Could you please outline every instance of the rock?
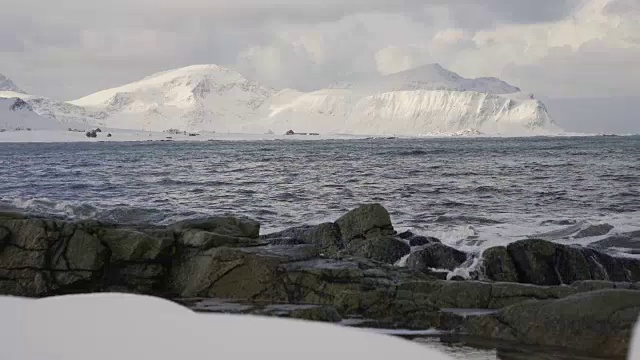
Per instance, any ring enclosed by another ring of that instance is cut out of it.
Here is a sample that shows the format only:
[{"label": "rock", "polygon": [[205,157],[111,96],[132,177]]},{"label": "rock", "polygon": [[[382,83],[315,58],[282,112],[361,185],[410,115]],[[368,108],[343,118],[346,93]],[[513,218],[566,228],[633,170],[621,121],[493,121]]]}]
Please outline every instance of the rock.
[{"label": "rock", "polygon": [[453,270],[457,268],[465,262],[467,258],[467,254],[455,249],[439,243],[433,243],[428,245],[424,249],[412,253],[407,260],[407,265],[409,268],[421,271],[428,271],[431,269],[442,269]]},{"label": "rock", "polygon": [[257,239],[259,236],[260,224],[253,220],[247,218],[231,216],[222,216],[203,219],[187,220],[176,224],[172,227],[179,231],[193,229],[206,231],[232,237],[249,238]]},{"label": "rock", "polygon": [[351,255],[379,261],[391,264],[396,262],[406,255],[410,253],[411,249],[407,244],[391,236],[380,236],[382,237],[364,238],[358,238],[351,240],[345,248],[345,252]]},{"label": "rock", "polygon": [[640,250],[640,231],[633,231],[635,232],[624,233],[608,237],[608,238],[589,244],[589,248],[590,247],[601,250],[605,250],[612,247],[628,249],[636,250]]},{"label": "rock", "polygon": [[386,209],[379,204],[364,205],[356,209],[351,211],[337,220],[336,223],[340,230],[343,240],[346,244],[356,238],[361,238],[365,237],[372,232],[378,231],[383,235],[393,235],[393,228],[389,214]]},{"label": "rock", "polygon": [[418,236],[414,236],[408,239],[410,247],[422,246],[427,245],[433,243],[441,243],[439,239],[432,237]]},{"label": "rock", "polygon": [[396,235],[399,238],[405,240],[407,240],[416,236],[418,236],[414,234],[414,233],[408,230],[406,231]]},{"label": "rock", "polygon": [[476,309],[498,309],[533,299],[542,300],[563,298],[577,293],[579,291],[574,288],[566,286],[561,287],[537,286],[528,284],[506,283],[495,283],[475,281],[441,281],[433,281],[407,282],[399,285],[399,291],[408,291],[417,296],[422,296],[432,304],[441,308]]},{"label": "rock", "polygon": [[29,104],[22,99],[18,98],[16,98],[14,102],[9,108],[11,111],[15,111],[23,109],[30,111],[33,111],[33,109],[30,104]]},{"label": "rock", "polygon": [[578,232],[575,236],[575,238],[581,238],[599,236],[605,235],[609,233],[614,227],[612,225],[604,223],[606,224],[593,225],[589,227]]},{"label": "rock", "polygon": [[81,230],[76,230],[66,243],[59,247],[59,251],[54,255],[51,261],[53,270],[76,270],[90,272],[94,272],[103,268],[107,259],[107,250],[97,238]]},{"label": "rock", "polygon": [[318,255],[318,249],[307,244],[295,247],[281,247],[231,248],[216,248],[202,252],[186,251],[173,264],[169,279],[169,291],[181,297],[214,297],[241,300],[248,300],[263,297],[269,298],[273,296],[267,292],[274,289],[278,274],[277,269],[281,264],[309,259]]},{"label": "rock", "polygon": [[586,280],[605,280],[623,282],[634,282],[640,280],[640,260],[623,258],[616,258],[592,249],[554,243],[543,240],[523,240],[507,245],[507,255],[502,248],[490,249],[485,252],[484,265],[485,275],[489,280],[504,281],[516,281],[511,264],[515,267],[518,282],[542,285],[553,285],[570,284],[577,281]]},{"label": "rock", "polygon": [[258,239],[252,238],[237,237],[219,234],[215,232],[211,232],[195,229],[190,229],[188,230],[184,230],[178,237],[178,244],[185,247],[196,248],[202,250],[207,250],[216,247],[240,247],[256,245],[260,245]]},{"label": "rock", "polygon": [[572,284],[571,283],[571,287],[575,289],[580,293],[608,289],[635,289],[634,283],[616,282],[605,281],[589,280],[586,281],[579,281]]},{"label": "rock", "polygon": [[328,256],[336,256],[344,247],[338,225],[334,223],[324,223],[317,225],[296,227],[279,232],[261,236],[261,239],[272,243],[282,239],[292,239],[301,241],[303,243],[317,245],[322,253]]},{"label": "rock", "polygon": [[282,305],[271,305],[267,306],[262,309],[253,312],[251,314],[291,318],[312,321],[336,323],[341,321],[342,318],[337,310],[332,306],[310,305],[288,305],[284,304]]},{"label": "rock", "polygon": [[52,293],[62,294],[80,291],[92,291],[99,288],[99,278],[108,260],[109,252],[97,238],[75,225],[55,220],[27,219],[3,214],[0,218],[0,226],[4,235],[0,252],[0,276],[3,280],[1,287],[4,294],[22,296],[42,296]]},{"label": "rock", "polygon": [[111,262],[128,261],[135,261],[139,262],[144,261],[148,261],[161,260],[171,255],[174,243],[173,232],[163,231],[156,231],[151,235],[139,231],[126,229],[112,229],[108,228],[100,232],[100,238],[111,251]]},{"label": "rock", "polygon": [[603,290],[570,296],[560,300],[530,301],[502,309],[497,315],[471,318],[464,324],[464,329],[469,335],[495,339],[509,340],[532,345],[560,347],[577,351],[586,355],[622,358],[626,356],[633,327],[640,313],[640,292],[627,290]]},{"label": "rock", "polygon": [[517,270],[506,247],[495,247],[485,250],[482,255],[484,275],[489,279],[502,282],[517,282],[519,281]]}]

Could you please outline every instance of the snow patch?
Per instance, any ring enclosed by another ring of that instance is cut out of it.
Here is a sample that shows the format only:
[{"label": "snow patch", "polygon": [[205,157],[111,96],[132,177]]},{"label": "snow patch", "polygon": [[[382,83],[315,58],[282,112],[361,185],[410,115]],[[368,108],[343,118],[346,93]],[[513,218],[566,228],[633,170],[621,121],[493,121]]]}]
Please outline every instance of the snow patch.
[{"label": "snow patch", "polygon": [[151,297],[119,294],[90,294],[48,298],[37,300],[6,297],[0,297],[0,311],[3,321],[0,327],[4,342],[0,350],[0,358],[7,360],[83,360],[87,359],[100,360],[114,359],[127,360],[151,359],[162,360],[219,358],[224,359],[254,359],[258,357],[283,360],[304,358],[313,360],[340,359],[357,359],[384,360],[399,355],[436,360],[445,360],[450,358],[427,347],[403,339],[335,325],[271,318],[254,317],[243,315],[198,314],[171,302]]}]

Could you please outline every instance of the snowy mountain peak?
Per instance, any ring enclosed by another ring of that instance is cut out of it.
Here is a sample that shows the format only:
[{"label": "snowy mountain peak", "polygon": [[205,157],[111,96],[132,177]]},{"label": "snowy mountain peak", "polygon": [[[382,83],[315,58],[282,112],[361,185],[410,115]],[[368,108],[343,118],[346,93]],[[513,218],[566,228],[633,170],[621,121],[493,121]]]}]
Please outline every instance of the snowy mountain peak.
[{"label": "snowy mountain peak", "polygon": [[1,74],[0,75],[0,91],[10,91],[19,93],[23,93],[23,91],[14,84],[12,80],[5,76]]},{"label": "snowy mountain peak", "polygon": [[423,66],[393,74],[387,75],[383,77],[382,82],[394,91],[411,90],[441,90],[464,91],[471,91],[494,94],[507,94],[519,92],[519,88],[512,86],[501,80],[489,77],[474,79],[467,79],[447,69],[436,63]]},{"label": "snowy mountain peak", "polygon": [[194,131],[198,130],[225,131],[238,122],[254,115],[255,111],[268,99],[273,95],[274,91],[270,88],[248,80],[236,71],[216,65],[195,65],[173,70],[157,73],[135,82],[122,86],[102,91],[69,103],[92,110],[105,112],[110,124],[114,127],[150,130],[160,130],[177,129]]},{"label": "snowy mountain peak", "polygon": [[366,75],[360,74],[351,79],[346,80],[333,84],[329,88],[340,89],[353,89],[361,93],[371,94],[398,91],[433,90],[468,91],[493,94],[507,94],[518,93],[520,89],[496,78],[490,77],[485,77],[474,79],[467,79],[445,68],[439,64],[434,63],[387,75],[372,74]]}]

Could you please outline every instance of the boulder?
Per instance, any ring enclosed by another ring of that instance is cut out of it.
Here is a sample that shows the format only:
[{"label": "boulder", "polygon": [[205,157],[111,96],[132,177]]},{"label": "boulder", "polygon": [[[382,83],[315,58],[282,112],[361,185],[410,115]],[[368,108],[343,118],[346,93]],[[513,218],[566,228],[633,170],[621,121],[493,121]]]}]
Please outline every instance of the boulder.
[{"label": "boulder", "polygon": [[355,256],[363,257],[388,263],[395,263],[404,256],[410,253],[410,249],[409,245],[393,236],[395,232],[393,228],[389,214],[386,209],[379,204],[367,204],[351,211],[337,220],[336,223],[340,231],[344,248],[344,253]]},{"label": "boulder", "polygon": [[0,247],[0,276],[3,280],[0,286],[4,294],[23,296],[42,296],[52,293],[61,294],[85,290],[91,291],[99,288],[99,278],[108,260],[109,252],[97,238],[74,224],[65,223],[57,220],[29,219],[1,214],[0,219],[0,229],[2,229],[2,241]]},{"label": "boulder", "polygon": [[422,246],[427,245],[433,243],[438,243],[442,242],[438,239],[433,237],[428,237],[417,235],[410,231],[406,231],[395,236],[400,239],[407,240],[411,247]]},{"label": "boulder", "polygon": [[408,239],[410,247],[422,246],[434,243],[438,243],[442,242],[438,239],[433,237],[418,236],[414,236]]},{"label": "boulder", "polygon": [[485,251],[483,263],[485,275],[488,279],[498,281],[513,281],[541,285],[553,285],[570,284],[577,281],[588,280],[602,280],[622,282],[631,282],[640,281],[640,259],[616,258],[593,249],[559,244],[543,240],[523,240],[508,245],[505,252],[503,248],[493,248]]},{"label": "boulder", "polygon": [[467,259],[467,254],[455,249],[439,243],[433,243],[428,245],[423,249],[412,253],[407,260],[407,266],[412,269],[429,272],[432,269],[441,269],[454,270],[464,263]]},{"label": "boulder", "polygon": [[350,255],[379,261],[391,264],[395,263],[411,251],[409,245],[402,241],[390,236],[381,236],[379,237],[357,238],[350,241],[345,248],[345,252]]},{"label": "boulder", "polygon": [[483,265],[484,275],[489,279],[501,282],[518,282],[519,279],[516,267],[506,247],[496,247],[485,250],[482,255],[483,259],[482,267]]},{"label": "boulder", "polygon": [[281,247],[277,246],[248,248],[216,248],[205,251],[185,251],[173,263],[169,277],[169,291],[180,297],[215,297],[242,300],[247,300],[259,298],[273,298],[269,291],[274,289],[278,276],[278,268],[281,264],[309,259],[318,255],[318,250],[314,247],[307,244],[294,247]]},{"label": "boulder", "polygon": [[328,256],[336,256],[344,247],[339,227],[334,223],[325,223],[317,225],[309,226],[304,226],[292,228],[279,232],[261,236],[261,240],[267,241],[273,243],[278,243],[282,244],[284,239],[289,239],[289,243],[295,244],[297,240],[302,243],[317,245],[322,253]]},{"label": "boulder", "polygon": [[624,358],[627,353],[633,327],[637,321],[640,313],[640,292],[628,290],[602,290],[593,292],[579,294],[556,300],[528,301],[505,308],[495,315],[469,318],[464,327],[466,333],[473,336],[514,341],[530,345],[559,347],[573,350],[590,356],[617,357]]},{"label": "boulder", "polygon": [[359,207],[351,211],[340,218],[336,221],[341,233],[343,241],[347,244],[352,240],[356,238],[363,238],[377,231],[379,233],[383,235],[393,235],[394,232],[389,213],[384,207],[379,204],[367,204]]}]

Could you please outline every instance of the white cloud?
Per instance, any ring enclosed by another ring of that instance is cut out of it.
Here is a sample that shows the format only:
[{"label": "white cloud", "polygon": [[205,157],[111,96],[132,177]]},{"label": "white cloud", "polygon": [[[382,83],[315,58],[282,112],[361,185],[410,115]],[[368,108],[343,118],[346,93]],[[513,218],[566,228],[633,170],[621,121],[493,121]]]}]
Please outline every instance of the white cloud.
[{"label": "white cloud", "polygon": [[156,71],[198,63],[215,63],[236,67],[249,76],[278,87],[297,87],[305,90],[323,86],[349,74],[376,72],[388,73],[435,62],[467,76],[498,76],[527,90],[554,96],[628,94],[637,93],[637,67],[640,42],[640,0],[467,0],[463,2],[440,0],[277,0],[180,0],[112,0],[108,2],[24,0],[20,2],[0,0],[4,12],[0,16],[0,70],[28,90],[59,98],[77,97],[98,89],[137,79]]}]

